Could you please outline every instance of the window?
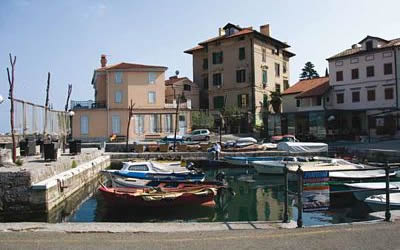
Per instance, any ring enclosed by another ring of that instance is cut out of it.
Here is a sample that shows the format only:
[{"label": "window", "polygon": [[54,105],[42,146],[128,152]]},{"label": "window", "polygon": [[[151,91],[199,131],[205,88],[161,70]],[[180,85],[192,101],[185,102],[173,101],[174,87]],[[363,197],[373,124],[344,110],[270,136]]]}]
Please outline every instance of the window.
[{"label": "window", "polygon": [[155,133],[159,132],[159,115],[157,114],[151,114],[149,118],[150,118],[150,131],[151,133]]},{"label": "window", "polygon": [[296,107],[300,107],[300,102],[301,104],[300,100],[301,99],[296,99]]},{"label": "window", "polygon": [[248,107],[249,103],[249,95],[247,94],[241,94],[239,95],[238,96],[238,107],[240,108],[244,108]]},{"label": "window", "polygon": [[265,94],[263,96],[263,107],[266,108],[268,107],[268,96],[269,95]]},{"label": "window", "polygon": [[275,76],[279,77],[280,75],[280,64],[276,63],[275,64]]},{"label": "window", "polygon": [[267,83],[267,79],[268,81],[267,76],[267,70],[262,70],[262,83],[266,85]]},{"label": "window", "polygon": [[203,61],[203,68],[204,70],[208,69],[208,58],[204,58]]},{"label": "window", "polygon": [[392,70],[392,63],[387,63],[385,64],[384,65],[384,75],[389,75],[393,73]]},{"label": "window", "polygon": [[393,99],[394,95],[393,94],[393,88],[385,88],[385,99],[388,100]]},{"label": "window", "polygon": [[112,118],[112,133],[115,134],[120,134],[120,116],[118,115],[113,115]]},{"label": "window", "polygon": [[148,74],[148,78],[149,84],[155,84],[156,78],[157,76],[155,72],[149,72]]},{"label": "window", "polygon": [[222,109],[224,106],[224,96],[215,96],[213,99],[214,109]]},{"label": "window", "polygon": [[222,51],[220,52],[216,52],[212,53],[213,59],[213,64],[222,64],[223,62],[223,53]]},{"label": "window", "polygon": [[275,84],[275,91],[279,93],[281,92],[281,85],[279,84]]},{"label": "window", "polygon": [[357,68],[354,69],[353,68],[351,72],[352,76],[353,81],[355,79],[359,79],[359,69]]},{"label": "window", "polygon": [[373,49],[373,42],[371,41],[367,41],[366,43],[366,47],[367,51],[369,51]]},{"label": "window", "polygon": [[289,81],[287,80],[283,80],[283,89],[285,90],[289,88]]},{"label": "window", "polygon": [[191,85],[187,84],[184,84],[184,91],[191,91]]},{"label": "window", "polygon": [[337,71],[336,74],[336,81],[338,82],[339,81],[343,81],[343,71]]},{"label": "window", "polygon": [[320,96],[316,98],[317,104],[317,106],[321,106],[322,104],[322,97]]},{"label": "window", "polygon": [[217,73],[213,74],[213,84],[214,86],[218,86],[222,85],[222,74],[220,73]]},{"label": "window", "polygon": [[135,115],[135,132],[138,136],[139,135],[144,133],[144,115]]},{"label": "window", "polygon": [[264,48],[262,48],[262,62],[266,62],[266,49]]},{"label": "window", "polygon": [[284,74],[287,73],[287,63],[285,62],[283,62],[283,72]]},{"label": "window", "polygon": [[367,66],[366,69],[366,76],[369,77],[373,77],[374,75],[374,66]]},{"label": "window", "polygon": [[80,117],[80,131],[81,135],[87,135],[88,133],[88,116],[84,115]]},{"label": "window", "polygon": [[367,100],[370,101],[375,101],[375,90],[373,89],[371,90],[367,90]]},{"label": "window", "polygon": [[203,78],[203,87],[204,89],[208,89],[209,87],[209,85],[208,76],[207,76]]},{"label": "window", "polygon": [[352,101],[353,103],[358,102],[360,102],[360,92],[358,91],[354,91],[356,92],[352,92]]},{"label": "window", "polygon": [[116,72],[114,73],[115,77],[115,83],[117,84],[121,84],[122,82],[122,72]]},{"label": "window", "polygon": [[149,171],[148,167],[145,165],[134,165],[132,166],[131,166],[127,169],[130,171]]},{"label": "window", "polygon": [[236,73],[236,81],[239,83],[245,82],[246,80],[246,72],[243,68],[242,70],[237,70]]},{"label": "window", "polygon": [[240,48],[239,49],[239,60],[244,60],[245,58],[245,49],[246,48],[242,47]]},{"label": "window", "polygon": [[172,132],[173,130],[173,125],[172,114],[166,114],[165,117],[165,128],[166,132]]},{"label": "window", "polygon": [[118,91],[115,92],[115,101],[114,99],[115,103],[122,103],[122,92],[118,90]]},{"label": "window", "polygon": [[148,92],[148,103],[150,104],[154,104],[156,101],[156,93],[152,91]]},{"label": "window", "polygon": [[344,102],[344,93],[338,93],[336,94],[337,104],[343,104]]}]

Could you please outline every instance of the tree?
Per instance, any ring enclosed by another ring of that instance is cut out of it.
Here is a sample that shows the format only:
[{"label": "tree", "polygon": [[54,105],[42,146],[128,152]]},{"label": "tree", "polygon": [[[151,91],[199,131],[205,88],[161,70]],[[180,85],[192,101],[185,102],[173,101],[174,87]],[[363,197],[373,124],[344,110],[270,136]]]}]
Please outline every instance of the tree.
[{"label": "tree", "polygon": [[191,112],[192,116],[192,130],[197,129],[212,129],[214,126],[214,120],[213,116],[206,112],[200,111],[193,111]]},{"label": "tree", "polygon": [[15,79],[14,75],[15,69],[16,57],[15,55],[13,60],[12,56],[10,52],[9,57],[9,58],[11,66],[11,77],[10,75],[10,71],[8,67],[7,68],[7,73],[9,85],[9,96],[11,104],[10,107],[10,124],[11,128],[12,144],[12,157],[13,163],[16,163],[16,144],[14,126],[14,83]]},{"label": "tree", "polygon": [[307,62],[302,70],[302,73],[300,75],[300,80],[312,79],[320,76],[314,68],[315,66],[311,62]]},{"label": "tree", "polygon": [[46,94],[45,107],[45,115],[44,124],[43,135],[45,136],[46,134],[48,114],[49,104],[49,97],[50,83],[50,79],[51,75],[49,71],[48,73],[47,81]]},{"label": "tree", "polygon": [[282,101],[281,95],[280,92],[276,91],[272,91],[274,92],[271,92],[271,98],[270,103],[275,113],[280,113],[280,109]]},{"label": "tree", "polygon": [[131,120],[133,115],[133,109],[135,105],[135,103],[133,103],[132,98],[130,101],[128,117],[127,133],[126,137],[127,135],[126,142],[126,151],[128,151],[129,136],[129,132]]},{"label": "tree", "polygon": [[329,77],[329,73],[328,68],[326,68],[325,75],[325,77]]}]

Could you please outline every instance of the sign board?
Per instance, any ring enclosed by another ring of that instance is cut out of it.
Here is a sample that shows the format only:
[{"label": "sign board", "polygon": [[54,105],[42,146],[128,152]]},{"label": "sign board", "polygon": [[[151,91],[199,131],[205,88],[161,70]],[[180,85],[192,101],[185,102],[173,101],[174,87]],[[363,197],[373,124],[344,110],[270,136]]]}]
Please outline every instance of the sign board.
[{"label": "sign board", "polygon": [[328,210],[330,203],[330,198],[329,194],[330,190],[328,182],[329,180],[329,171],[310,171],[308,172],[304,172],[303,179],[304,186],[303,191],[303,212],[319,211]]}]

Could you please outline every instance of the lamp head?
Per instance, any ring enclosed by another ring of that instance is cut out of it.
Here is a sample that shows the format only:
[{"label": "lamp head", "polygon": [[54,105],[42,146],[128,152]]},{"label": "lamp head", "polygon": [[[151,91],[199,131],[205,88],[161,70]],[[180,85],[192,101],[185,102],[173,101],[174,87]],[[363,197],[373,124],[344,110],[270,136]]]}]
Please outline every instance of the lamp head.
[{"label": "lamp head", "polygon": [[75,112],[71,110],[68,112],[69,117],[70,116],[71,117],[75,115]]}]

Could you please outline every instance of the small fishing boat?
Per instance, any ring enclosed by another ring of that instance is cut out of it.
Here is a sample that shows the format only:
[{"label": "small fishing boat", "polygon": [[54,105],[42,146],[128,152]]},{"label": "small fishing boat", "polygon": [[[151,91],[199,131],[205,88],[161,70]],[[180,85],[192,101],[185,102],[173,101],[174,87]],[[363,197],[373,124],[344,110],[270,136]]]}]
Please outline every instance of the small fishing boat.
[{"label": "small fishing boat", "polygon": [[[369,197],[366,198],[364,202],[365,202],[372,211],[381,211],[385,210],[386,206],[386,194],[381,194],[379,195],[373,195]],[[393,209],[400,209],[400,193],[391,193],[390,196],[390,208]]]},{"label": "small fishing boat", "polygon": [[99,190],[103,196],[107,204],[111,206],[124,206],[147,207],[168,207],[191,206],[215,206],[214,198],[217,194],[218,190],[222,186],[212,185],[205,185],[181,183],[177,186],[171,187],[167,185],[144,188],[110,188],[103,185],[99,188]]},{"label": "small fishing boat", "polygon": [[232,156],[224,156],[224,161],[225,161],[230,164],[240,166],[247,166],[251,165],[252,162],[257,161],[278,161],[283,159],[283,157],[258,157]]},{"label": "small fishing boat", "polygon": [[104,170],[103,172],[110,176],[114,176],[127,178],[140,179],[160,181],[166,180],[177,181],[189,181],[197,182],[204,181],[206,174],[197,172],[195,170],[191,170],[175,165],[171,165],[157,163],[149,161],[150,162],[124,162],[121,170]]},{"label": "small fishing boat", "polygon": [[[386,175],[386,174],[385,170],[379,169],[375,170],[355,171],[347,171],[331,172],[329,173],[329,177],[334,180],[345,180],[347,181],[352,180],[356,181],[357,180],[381,180],[385,179]],[[356,169],[363,168],[366,166],[359,164],[354,164],[356,168]],[[395,176],[396,174],[395,172],[391,172],[390,171],[389,176]]]},{"label": "small fishing boat", "polygon": [[[344,186],[346,187],[350,190],[356,190],[356,192],[353,192],[354,197],[358,200],[362,201],[366,199],[368,197],[373,195],[377,195],[385,193],[386,186],[386,182],[366,182],[362,183],[345,183]],[[391,182],[389,186],[390,190],[390,192],[400,192],[400,182]]]}]

